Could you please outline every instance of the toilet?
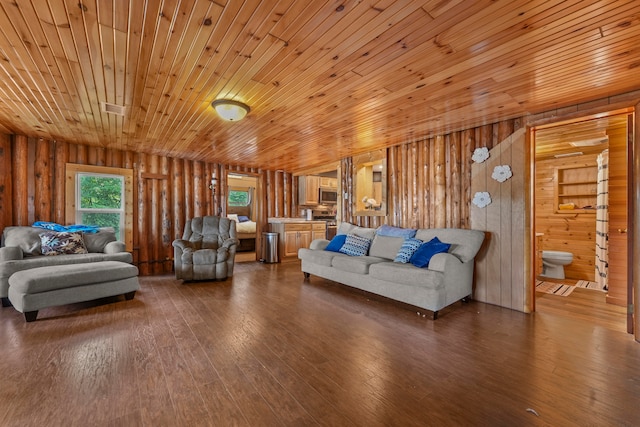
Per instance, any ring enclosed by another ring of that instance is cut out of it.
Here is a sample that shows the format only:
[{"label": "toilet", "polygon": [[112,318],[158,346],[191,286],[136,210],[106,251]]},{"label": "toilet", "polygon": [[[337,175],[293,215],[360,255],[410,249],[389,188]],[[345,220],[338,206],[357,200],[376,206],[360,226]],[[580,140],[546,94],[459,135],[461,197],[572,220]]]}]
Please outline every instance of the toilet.
[{"label": "toilet", "polygon": [[573,254],[568,252],[543,250],[542,255],[543,271],[541,275],[546,277],[560,279],[565,279],[564,266],[572,262],[573,258]]}]

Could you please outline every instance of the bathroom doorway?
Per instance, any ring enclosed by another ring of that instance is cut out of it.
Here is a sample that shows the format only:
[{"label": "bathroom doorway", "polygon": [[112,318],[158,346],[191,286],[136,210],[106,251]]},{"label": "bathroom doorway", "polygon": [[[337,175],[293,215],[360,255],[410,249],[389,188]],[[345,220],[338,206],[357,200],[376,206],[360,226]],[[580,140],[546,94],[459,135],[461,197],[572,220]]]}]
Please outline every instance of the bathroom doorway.
[{"label": "bathroom doorway", "polygon": [[[628,262],[629,208],[632,201],[629,195],[630,157],[629,152],[633,138],[633,110],[627,109],[537,126],[531,132],[534,151],[534,239],[536,260],[535,267],[536,283],[558,283],[591,289],[602,294],[602,304],[628,305],[628,286],[630,274]],[[534,292],[537,297],[545,294]]]}]

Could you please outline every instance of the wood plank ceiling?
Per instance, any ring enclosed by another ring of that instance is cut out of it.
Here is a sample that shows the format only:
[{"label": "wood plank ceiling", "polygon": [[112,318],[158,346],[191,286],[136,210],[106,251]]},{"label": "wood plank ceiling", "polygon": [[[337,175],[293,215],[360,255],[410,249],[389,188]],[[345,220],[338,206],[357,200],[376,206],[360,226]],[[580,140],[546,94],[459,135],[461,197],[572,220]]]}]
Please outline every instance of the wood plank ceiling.
[{"label": "wood plank ceiling", "polygon": [[[639,1],[517,0],[371,0],[365,1],[247,0],[0,0],[0,131],[154,154],[294,172],[369,150],[422,139],[428,136],[640,89],[640,5]],[[218,97],[239,100],[251,105],[251,112],[242,122],[221,122],[209,104]],[[126,106],[124,117],[101,112],[103,102]]]},{"label": "wood plank ceiling", "polygon": [[626,135],[628,123],[628,114],[622,113],[613,115],[607,115],[564,124],[545,126],[535,131],[535,159],[539,161],[553,158],[557,155],[563,156],[581,154],[598,154],[610,146],[608,136],[613,134]]}]

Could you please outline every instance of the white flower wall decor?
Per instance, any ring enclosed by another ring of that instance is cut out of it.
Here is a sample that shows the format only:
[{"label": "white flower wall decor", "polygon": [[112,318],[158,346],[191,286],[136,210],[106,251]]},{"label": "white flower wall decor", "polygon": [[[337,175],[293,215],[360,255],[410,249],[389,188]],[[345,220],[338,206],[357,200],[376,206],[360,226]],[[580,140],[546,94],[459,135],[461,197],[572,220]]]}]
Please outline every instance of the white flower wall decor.
[{"label": "white flower wall decor", "polygon": [[491,198],[489,193],[487,192],[476,192],[472,201],[473,204],[480,208],[483,208],[487,206],[491,203]]},{"label": "white flower wall decor", "polygon": [[472,156],[472,160],[477,163],[481,163],[488,159],[490,155],[487,147],[483,147],[481,148],[476,148]]},{"label": "white flower wall decor", "polygon": [[492,174],[492,178],[497,181],[501,183],[506,181],[507,180],[512,177],[512,172],[509,165],[498,165],[500,166],[495,166],[495,167]]}]

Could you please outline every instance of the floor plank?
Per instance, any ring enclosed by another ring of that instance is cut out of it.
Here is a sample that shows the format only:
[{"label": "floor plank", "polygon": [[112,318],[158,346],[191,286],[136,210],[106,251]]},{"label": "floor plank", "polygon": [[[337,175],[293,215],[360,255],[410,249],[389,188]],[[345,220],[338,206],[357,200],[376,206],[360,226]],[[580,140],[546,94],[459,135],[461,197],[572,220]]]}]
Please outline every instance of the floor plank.
[{"label": "floor plank", "polygon": [[42,310],[37,321],[27,324],[21,314],[10,308],[0,309],[0,426],[73,425],[138,426],[175,425],[235,426],[312,425],[332,426],[433,425],[635,425],[640,418],[640,347],[626,331],[624,308],[605,304],[603,292],[577,288],[568,298],[537,293],[536,313],[530,315],[482,303],[456,304],[443,312],[437,321],[427,320],[419,310],[316,277],[305,281],[297,263],[269,264],[238,263],[233,278],[222,282],[197,282],[184,284],[170,276],[141,277],[141,289],[131,301],[115,298]]}]

